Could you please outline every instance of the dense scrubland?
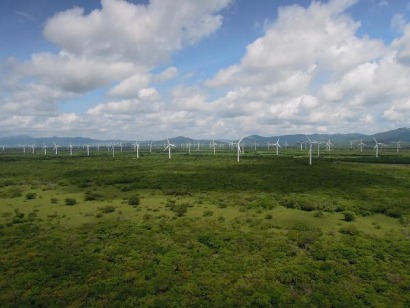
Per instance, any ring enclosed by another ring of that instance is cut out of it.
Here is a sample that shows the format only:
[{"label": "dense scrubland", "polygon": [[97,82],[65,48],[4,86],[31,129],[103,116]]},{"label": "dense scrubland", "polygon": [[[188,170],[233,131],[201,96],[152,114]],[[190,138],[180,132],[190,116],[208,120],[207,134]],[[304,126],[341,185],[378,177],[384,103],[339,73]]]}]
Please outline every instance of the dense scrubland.
[{"label": "dense scrubland", "polygon": [[141,151],[139,160],[132,151],[118,152],[114,158],[107,152],[92,152],[90,157],[80,152],[71,157],[64,153],[57,155],[26,154],[10,151],[0,152],[0,306],[202,306],[296,306],[349,307],[372,306],[401,307],[410,306],[410,153],[385,151],[377,160],[370,151],[342,150],[323,152],[309,167],[307,153],[292,149],[284,149],[279,156],[266,149],[262,151],[249,151],[236,163],[236,152],[220,151],[215,155],[207,151],[194,152],[190,155],[180,150],[169,160],[164,152],[149,153]]}]

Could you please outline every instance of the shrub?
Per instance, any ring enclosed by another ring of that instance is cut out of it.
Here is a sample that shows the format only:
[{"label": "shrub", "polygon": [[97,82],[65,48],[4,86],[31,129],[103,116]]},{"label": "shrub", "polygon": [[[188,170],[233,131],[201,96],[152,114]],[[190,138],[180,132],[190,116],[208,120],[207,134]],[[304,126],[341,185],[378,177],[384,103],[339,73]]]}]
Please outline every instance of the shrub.
[{"label": "shrub", "polygon": [[203,217],[206,217],[213,216],[214,212],[211,210],[205,210],[203,213]]},{"label": "shrub", "polygon": [[99,210],[103,213],[110,213],[115,211],[116,207],[115,207],[111,205],[107,205],[105,206],[100,208]]},{"label": "shrub", "polygon": [[88,190],[85,194],[85,196],[84,200],[87,201],[92,201],[102,199],[103,196],[100,194],[95,192],[89,191]]},{"label": "shrub", "polygon": [[50,199],[52,204],[57,204],[59,200],[57,200],[59,199],[54,197]]},{"label": "shrub", "polygon": [[271,214],[267,214],[265,217],[265,219],[269,219],[269,220],[273,218],[273,215]]},{"label": "shrub", "polygon": [[139,196],[135,195],[131,197],[128,200],[128,204],[134,206],[138,206],[140,204],[140,200]]},{"label": "shrub", "polygon": [[65,204],[69,206],[76,205],[77,203],[76,199],[74,198],[66,198],[65,200]]},{"label": "shrub", "polygon": [[28,193],[27,193],[25,197],[26,197],[27,200],[31,200],[36,198],[37,194],[36,196],[36,193],[30,192]]},{"label": "shrub", "polygon": [[187,203],[181,203],[176,205],[171,209],[175,214],[177,217],[181,217],[184,216],[187,211],[187,210],[190,205]]},{"label": "shrub", "polygon": [[344,217],[344,219],[345,221],[350,222],[355,220],[355,214],[352,212],[347,212],[349,211],[343,213]]}]

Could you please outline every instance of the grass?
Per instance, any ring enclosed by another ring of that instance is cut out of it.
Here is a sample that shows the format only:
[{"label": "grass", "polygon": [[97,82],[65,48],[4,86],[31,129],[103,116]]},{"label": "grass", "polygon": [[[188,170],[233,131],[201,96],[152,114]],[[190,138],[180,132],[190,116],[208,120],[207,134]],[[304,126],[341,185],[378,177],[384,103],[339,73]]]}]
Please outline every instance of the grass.
[{"label": "grass", "polygon": [[[163,152],[142,153],[138,161],[132,152],[117,152],[115,159],[106,152],[94,153],[89,157],[82,154],[52,156],[34,155],[8,151],[0,154],[0,233],[3,243],[0,247],[0,306],[120,305],[139,306],[195,305],[200,306],[376,306],[406,306],[410,301],[409,227],[410,207],[408,193],[410,186],[410,153],[383,152],[380,160],[376,160],[369,151],[363,154],[349,150],[325,152],[309,166],[306,153],[290,149],[284,150],[279,157],[266,150],[248,151],[237,164],[235,152],[219,150],[216,155],[204,151],[188,153],[176,151],[170,161]],[[345,212],[352,212],[354,221],[345,221]],[[76,199],[76,204],[69,206],[65,203],[66,198]],[[129,200],[136,197],[139,202],[130,205]]]}]

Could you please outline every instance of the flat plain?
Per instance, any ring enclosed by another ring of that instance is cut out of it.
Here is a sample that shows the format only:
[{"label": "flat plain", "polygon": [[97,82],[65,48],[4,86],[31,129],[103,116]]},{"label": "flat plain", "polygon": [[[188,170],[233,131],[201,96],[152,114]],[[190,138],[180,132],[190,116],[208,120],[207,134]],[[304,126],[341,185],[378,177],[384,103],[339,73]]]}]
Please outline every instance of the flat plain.
[{"label": "flat plain", "polygon": [[289,148],[281,150],[279,157],[273,149],[247,150],[238,163],[235,151],[217,150],[215,155],[209,150],[194,151],[176,150],[169,161],[166,152],[141,150],[140,159],[129,149],[112,157],[109,152],[93,150],[88,157],[83,149],[75,151],[73,157],[62,151],[57,155],[28,154],[10,150],[0,153],[0,306],[196,306],[204,307],[227,306],[288,306],[357,307],[366,306],[397,307],[410,305],[410,152],[385,150],[376,159],[373,152],[344,149],[325,151],[309,166],[307,152]]}]

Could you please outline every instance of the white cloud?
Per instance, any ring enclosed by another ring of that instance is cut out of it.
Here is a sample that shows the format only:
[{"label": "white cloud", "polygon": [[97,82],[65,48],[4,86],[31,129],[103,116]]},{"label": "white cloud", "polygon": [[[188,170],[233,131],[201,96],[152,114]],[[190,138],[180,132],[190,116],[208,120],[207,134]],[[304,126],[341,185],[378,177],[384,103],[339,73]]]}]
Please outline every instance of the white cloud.
[{"label": "white cloud", "polygon": [[175,67],[170,67],[168,68],[162,72],[157,76],[156,75],[156,79],[160,81],[165,81],[174,78],[178,73],[178,69]]},{"label": "white cloud", "polygon": [[170,1],[166,0],[158,0],[152,1],[147,5],[139,5],[120,0],[101,0],[102,7],[87,14],[80,8],[76,8],[59,13],[49,19],[44,27],[44,34],[47,39],[69,53],[79,56],[107,61],[126,61],[137,62],[151,67],[168,59],[171,53],[180,49],[185,45],[190,45],[205,37],[213,34],[221,26],[222,16],[217,13],[229,4],[230,0],[215,0],[196,2],[185,0]]},{"label": "white cloud", "polygon": [[149,85],[150,81],[151,78],[149,74],[145,74],[137,73],[123,80],[117,85],[109,91],[109,94],[115,96],[120,96],[131,97],[137,95],[139,91]]}]

